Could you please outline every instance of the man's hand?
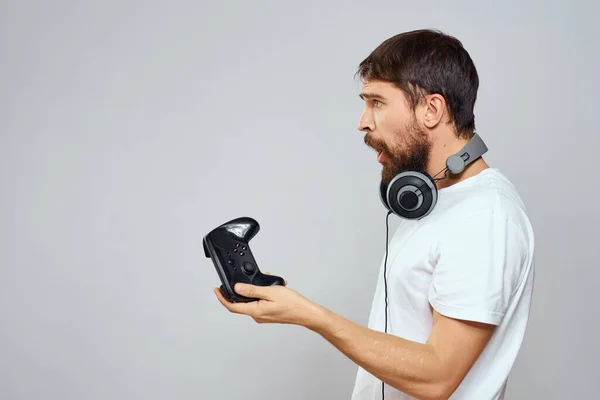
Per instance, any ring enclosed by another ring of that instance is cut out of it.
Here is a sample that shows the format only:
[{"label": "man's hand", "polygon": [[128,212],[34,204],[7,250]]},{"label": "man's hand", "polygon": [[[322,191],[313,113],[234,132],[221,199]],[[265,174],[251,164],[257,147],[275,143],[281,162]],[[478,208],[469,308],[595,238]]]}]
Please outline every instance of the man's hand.
[{"label": "man's hand", "polygon": [[222,294],[218,288],[214,289],[215,294],[223,306],[233,313],[249,315],[258,323],[296,324],[310,328],[314,325],[319,315],[323,314],[322,308],[318,305],[302,296],[295,291],[285,286],[260,286],[239,283],[235,285],[234,290],[239,294],[247,297],[258,298],[259,300],[246,303],[234,303],[227,300]]}]

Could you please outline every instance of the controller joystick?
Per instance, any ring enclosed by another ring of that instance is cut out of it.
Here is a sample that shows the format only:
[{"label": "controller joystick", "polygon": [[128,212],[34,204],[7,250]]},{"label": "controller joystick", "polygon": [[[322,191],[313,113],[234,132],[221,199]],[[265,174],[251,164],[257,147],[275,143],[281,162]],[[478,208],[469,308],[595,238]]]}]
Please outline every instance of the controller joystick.
[{"label": "controller joystick", "polygon": [[221,292],[231,302],[251,302],[259,299],[239,295],[233,289],[236,283],[241,282],[260,286],[285,285],[284,279],[278,276],[263,274],[258,267],[249,245],[250,240],[257,234],[260,229],[258,222],[254,219],[249,217],[240,217],[229,221],[213,229],[203,239],[203,247],[206,258],[211,258],[222,284],[220,288]]}]

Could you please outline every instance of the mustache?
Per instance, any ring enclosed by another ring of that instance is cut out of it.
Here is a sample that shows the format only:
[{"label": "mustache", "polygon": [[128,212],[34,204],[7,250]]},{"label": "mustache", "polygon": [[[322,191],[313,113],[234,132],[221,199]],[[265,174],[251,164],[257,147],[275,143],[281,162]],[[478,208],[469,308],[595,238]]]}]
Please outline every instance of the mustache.
[{"label": "mustache", "polygon": [[370,147],[379,152],[387,152],[387,147],[384,142],[376,139],[367,133],[364,137],[364,143],[369,147]]}]

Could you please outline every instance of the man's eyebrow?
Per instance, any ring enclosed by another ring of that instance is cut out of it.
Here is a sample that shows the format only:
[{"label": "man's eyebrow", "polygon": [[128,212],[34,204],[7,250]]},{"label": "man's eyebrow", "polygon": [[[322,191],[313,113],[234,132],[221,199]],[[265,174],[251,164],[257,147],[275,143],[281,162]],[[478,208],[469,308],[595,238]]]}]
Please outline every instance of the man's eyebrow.
[{"label": "man's eyebrow", "polygon": [[371,99],[375,98],[385,100],[385,97],[375,93],[364,92],[360,94],[359,93],[359,97],[364,100],[365,99]]}]

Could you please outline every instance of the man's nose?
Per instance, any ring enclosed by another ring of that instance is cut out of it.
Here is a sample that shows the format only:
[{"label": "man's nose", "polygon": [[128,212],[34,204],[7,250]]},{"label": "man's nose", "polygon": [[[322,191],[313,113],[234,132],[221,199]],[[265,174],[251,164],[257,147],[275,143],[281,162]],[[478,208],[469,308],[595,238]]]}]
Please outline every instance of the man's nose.
[{"label": "man's nose", "polygon": [[358,130],[364,132],[373,131],[374,129],[373,119],[370,112],[366,109],[362,114],[359,120],[358,126]]}]

